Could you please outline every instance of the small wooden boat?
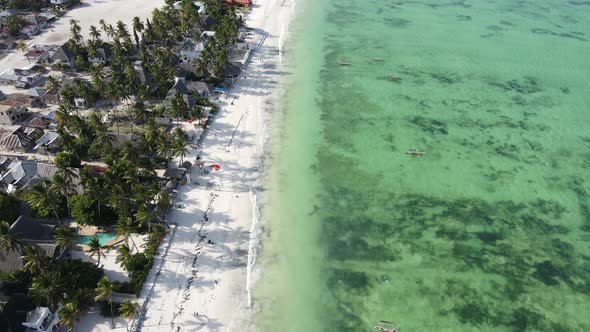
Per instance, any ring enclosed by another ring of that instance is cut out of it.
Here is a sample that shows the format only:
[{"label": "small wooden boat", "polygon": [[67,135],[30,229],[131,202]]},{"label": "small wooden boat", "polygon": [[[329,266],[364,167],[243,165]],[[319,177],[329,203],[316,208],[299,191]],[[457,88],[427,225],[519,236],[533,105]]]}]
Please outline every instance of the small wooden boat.
[{"label": "small wooden boat", "polygon": [[346,66],[350,66],[351,64],[350,62],[344,61],[338,61],[338,64],[341,65]]},{"label": "small wooden boat", "polygon": [[425,152],[423,151],[419,151],[415,149],[412,149],[405,152],[406,155],[415,156],[421,156],[425,155]]},{"label": "small wooden boat", "polygon": [[374,58],[371,60],[376,61],[384,61],[384,59],[380,58]]},{"label": "small wooden boat", "polygon": [[381,320],[380,323],[385,324],[389,324],[393,326],[394,327],[387,327],[378,325],[374,327],[375,330],[383,332],[399,332],[398,328],[394,326],[394,323],[392,322]]},{"label": "small wooden boat", "polygon": [[389,75],[388,78],[390,81],[397,81],[401,80],[401,77],[394,75]]}]

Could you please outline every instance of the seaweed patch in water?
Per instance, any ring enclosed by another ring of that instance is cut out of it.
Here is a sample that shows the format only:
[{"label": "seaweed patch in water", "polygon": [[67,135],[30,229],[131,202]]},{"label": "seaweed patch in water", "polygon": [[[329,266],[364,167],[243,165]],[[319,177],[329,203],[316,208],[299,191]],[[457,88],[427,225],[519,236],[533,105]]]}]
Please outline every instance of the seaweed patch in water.
[{"label": "seaweed patch in water", "polygon": [[476,234],[479,239],[483,242],[487,244],[493,245],[494,244],[498,241],[503,239],[504,237],[501,233],[495,232],[490,232],[485,231],[481,232],[477,232]]},{"label": "seaweed patch in water", "polygon": [[418,127],[422,130],[434,134],[438,134],[447,135],[448,133],[447,124],[443,122],[433,119],[420,116],[409,117],[408,121]]},{"label": "seaweed patch in water", "polygon": [[532,31],[531,32],[535,34],[544,35],[549,35],[567,38],[575,39],[581,41],[587,41],[587,39],[583,38],[578,35],[574,33],[558,33],[547,29],[535,28],[530,30]]},{"label": "seaweed patch in water", "polygon": [[401,28],[406,28],[411,22],[410,20],[397,18],[384,18],[385,24],[392,27]]},{"label": "seaweed patch in water", "polygon": [[441,83],[448,84],[455,84],[463,82],[462,77],[454,73],[431,73],[430,76],[434,79]]},{"label": "seaweed patch in water", "polygon": [[501,27],[496,25],[490,25],[486,27],[487,30],[494,31],[503,31],[505,30]]},{"label": "seaweed patch in water", "polygon": [[428,4],[429,7],[436,9],[446,7],[454,7],[469,8],[472,6],[469,4],[464,3],[467,1],[463,0],[459,0],[461,1],[456,1],[448,3],[438,4]]},{"label": "seaweed patch in water", "polygon": [[522,94],[531,94],[542,91],[536,78],[527,76],[522,79],[524,80],[511,80],[507,82],[503,83],[499,83],[493,82],[489,83],[490,85],[501,88],[507,91],[513,91]]},{"label": "seaweed patch in water", "polygon": [[346,269],[333,269],[330,274],[331,274],[327,281],[331,284],[343,286],[346,291],[351,290],[366,293],[370,289],[373,282],[367,273],[359,271],[353,271]]},{"label": "seaweed patch in water", "polygon": [[557,286],[560,280],[564,281],[568,281],[569,277],[563,273],[564,268],[562,266],[558,266],[552,261],[547,260],[540,263],[534,265],[535,269],[533,276],[548,286]]},{"label": "seaweed patch in water", "polygon": [[516,145],[512,144],[503,144],[503,145],[496,147],[495,150],[496,154],[505,157],[515,160],[520,160],[518,156],[520,155],[520,151],[518,147]]}]

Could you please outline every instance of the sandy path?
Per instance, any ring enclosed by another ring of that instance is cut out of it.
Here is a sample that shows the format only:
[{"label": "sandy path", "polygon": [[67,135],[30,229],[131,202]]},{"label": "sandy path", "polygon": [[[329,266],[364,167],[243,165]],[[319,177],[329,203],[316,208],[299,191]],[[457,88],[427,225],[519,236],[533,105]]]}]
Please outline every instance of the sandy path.
[{"label": "sandy path", "polygon": [[[250,230],[253,220],[253,194],[250,190],[258,176],[258,165],[262,154],[263,124],[267,119],[273,90],[280,74],[278,69],[279,53],[277,48],[280,36],[285,29],[293,9],[289,0],[258,0],[247,24],[257,32],[250,41],[252,45],[259,45],[248,68],[242,75],[229,95],[221,100],[222,109],[211,126],[201,148],[191,153],[187,160],[193,160],[199,152],[207,166],[213,163],[221,165],[221,171],[199,176],[199,169],[193,168],[191,178],[193,183],[182,187],[179,194],[183,207],[175,209],[170,216],[170,221],[177,224],[177,228],[148,302],[146,314],[141,326],[143,331],[214,331],[245,330],[242,321],[246,315],[244,308],[248,306],[247,281],[247,271]],[[151,275],[146,284],[146,290],[155,276]],[[148,291],[144,291],[140,300],[145,300]],[[155,266],[161,262],[162,257],[158,257]]]}]

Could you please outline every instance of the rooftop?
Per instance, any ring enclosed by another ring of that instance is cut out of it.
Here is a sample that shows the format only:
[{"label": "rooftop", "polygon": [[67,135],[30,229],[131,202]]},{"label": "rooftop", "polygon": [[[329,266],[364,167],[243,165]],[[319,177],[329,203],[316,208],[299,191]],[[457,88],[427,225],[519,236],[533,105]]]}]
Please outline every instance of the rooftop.
[{"label": "rooftop", "polygon": [[21,215],[11,226],[9,232],[13,235],[19,234],[22,238],[24,240],[28,242],[41,243],[51,243],[53,239],[54,230],[57,226],[56,222],[43,219],[38,219]]}]

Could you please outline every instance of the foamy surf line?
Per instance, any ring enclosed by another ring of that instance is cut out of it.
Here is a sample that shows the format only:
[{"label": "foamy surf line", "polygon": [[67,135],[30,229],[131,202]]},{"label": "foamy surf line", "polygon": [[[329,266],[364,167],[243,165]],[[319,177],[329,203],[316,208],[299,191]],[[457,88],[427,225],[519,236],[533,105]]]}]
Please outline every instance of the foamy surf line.
[{"label": "foamy surf line", "polygon": [[[250,239],[248,249],[248,259],[246,277],[246,287],[247,297],[246,301],[247,309],[252,309],[253,301],[252,296],[252,292],[256,285],[258,278],[263,271],[263,267],[256,264],[259,251],[262,247],[262,228],[264,221],[260,208],[260,202],[261,198],[256,189],[261,176],[262,170],[253,181],[249,181],[249,193],[252,210],[252,221],[250,229]],[[269,17],[282,18],[279,31],[274,31],[265,30],[265,35],[261,37],[260,43],[256,47],[256,53],[267,53],[265,54],[254,54],[261,57],[266,55],[265,60],[269,55],[276,54],[278,61],[277,65],[279,73],[283,64],[283,47],[290,23],[294,16],[296,5],[295,0],[289,1],[282,0],[280,5],[276,8],[277,0],[267,1],[264,6],[265,10],[265,19]],[[270,151],[269,142],[270,138],[268,132],[271,120],[272,112],[265,112],[258,99],[256,107],[259,122],[258,135],[259,139],[258,142],[259,158],[255,158],[256,162],[253,166],[259,169],[263,169],[264,163],[264,156]],[[278,32],[278,38],[276,47],[279,52],[268,52],[272,45],[265,44],[268,35],[273,32]],[[276,91],[268,97],[271,105],[276,105],[278,97]],[[282,12],[285,17],[280,17],[279,13],[268,12],[268,7],[265,6],[271,2],[276,6],[271,10]],[[290,11],[285,12],[287,2],[290,2]],[[229,332],[233,326],[233,321],[228,330]]]}]

